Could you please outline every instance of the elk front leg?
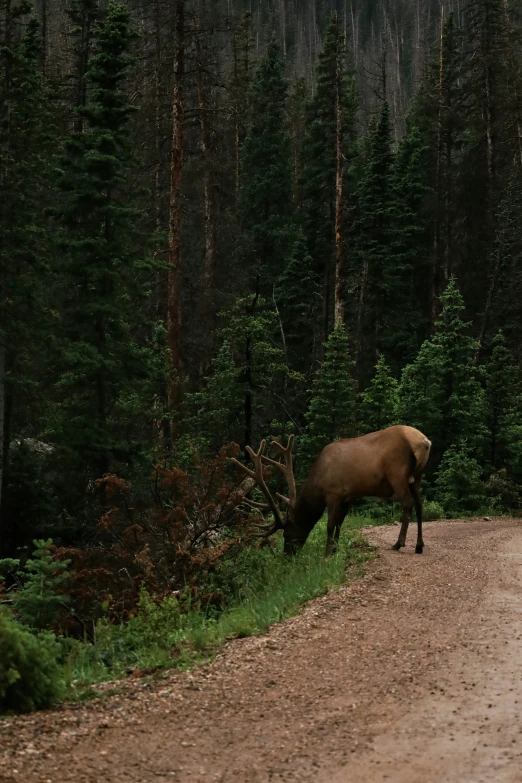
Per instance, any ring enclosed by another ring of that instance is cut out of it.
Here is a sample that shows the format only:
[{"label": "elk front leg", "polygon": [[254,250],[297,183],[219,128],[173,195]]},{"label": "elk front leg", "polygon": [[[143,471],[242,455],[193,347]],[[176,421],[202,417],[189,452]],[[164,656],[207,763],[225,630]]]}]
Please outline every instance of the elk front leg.
[{"label": "elk front leg", "polygon": [[401,527],[397,542],[391,548],[396,551],[400,550],[400,548],[405,546],[408,528],[410,521],[414,503],[413,497],[408,492],[408,496],[401,499],[402,508]]},{"label": "elk front leg", "polygon": [[328,505],[327,538],[325,553],[327,557],[333,554],[337,551],[341,527],[349,508],[348,504],[340,502],[334,502]]}]

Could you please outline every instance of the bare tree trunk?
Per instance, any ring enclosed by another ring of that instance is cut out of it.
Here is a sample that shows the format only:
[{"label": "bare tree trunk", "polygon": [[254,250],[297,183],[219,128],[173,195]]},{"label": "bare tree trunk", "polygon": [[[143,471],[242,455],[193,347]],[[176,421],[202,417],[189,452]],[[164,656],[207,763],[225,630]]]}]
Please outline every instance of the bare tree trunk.
[{"label": "bare tree trunk", "polygon": [[438,305],[440,290],[440,275],[441,271],[440,256],[440,224],[441,202],[442,138],[442,121],[444,106],[443,94],[444,72],[444,51],[443,47],[444,33],[444,9],[442,5],[441,10],[439,47],[439,79],[438,102],[437,137],[437,146],[434,219],[433,232],[433,253],[431,295],[431,326],[433,330],[438,314]]},{"label": "bare tree trunk", "polygon": [[182,300],[182,245],[181,241],[182,223],[182,180],[184,153],[184,89],[185,67],[185,0],[175,0],[175,32],[174,81],[172,107],[172,134],[170,180],[167,297],[167,340],[169,349],[170,369],[168,388],[168,409],[172,418],[170,432],[173,439],[176,434],[175,418],[181,401],[182,364],[182,316],[181,312]]},{"label": "bare tree trunk", "polygon": [[[2,495],[4,476],[4,461],[6,453],[5,442],[5,422],[6,390],[5,367],[5,346],[0,342],[0,515],[2,512]],[[0,556],[3,552],[4,548],[3,544],[5,535],[3,520],[0,519]]]},{"label": "bare tree trunk", "polygon": [[203,359],[203,374],[207,371],[212,357],[213,341],[213,326],[214,304],[213,288],[216,246],[215,211],[215,201],[212,163],[210,146],[209,107],[208,99],[203,78],[203,68],[201,42],[198,34],[195,41],[197,62],[196,67],[196,79],[199,113],[200,135],[200,142],[203,161],[204,177],[204,249],[202,279],[201,312],[201,323],[205,331],[206,343]]},{"label": "bare tree trunk", "polygon": [[514,113],[516,118],[517,134],[518,152],[519,162],[522,169],[522,104],[520,90],[519,76],[517,66],[517,56],[514,49],[513,42],[513,29],[510,18],[508,0],[504,0],[504,11],[506,31],[506,36],[508,44],[508,57],[511,74],[514,104]]},{"label": "bare tree trunk", "polygon": [[338,51],[336,74],[336,188],[335,211],[335,282],[334,305],[334,319],[335,325],[344,324],[344,308],[342,288],[343,256],[343,240],[342,233],[343,209],[343,120],[341,86],[342,82],[341,64],[341,55]]}]

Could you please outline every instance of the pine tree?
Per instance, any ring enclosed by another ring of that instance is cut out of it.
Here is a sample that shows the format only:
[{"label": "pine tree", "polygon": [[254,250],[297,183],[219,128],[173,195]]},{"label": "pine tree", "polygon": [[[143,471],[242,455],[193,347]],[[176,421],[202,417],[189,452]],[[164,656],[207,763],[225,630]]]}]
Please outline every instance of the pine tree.
[{"label": "pine tree", "polygon": [[[243,446],[251,445],[267,435],[267,428],[273,420],[276,398],[280,399],[289,373],[282,348],[274,342],[273,336],[277,328],[277,315],[267,302],[255,294],[237,300],[229,311],[222,314],[226,322],[221,334],[230,347],[236,369],[238,383],[243,395],[242,423],[243,433],[239,443]],[[227,373],[234,373],[229,362]]]},{"label": "pine tree", "polygon": [[306,427],[299,446],[299,473],[304,474],[324,446],[335,440],[355,435],[356,419],[356,396],[355,385],[352,377],[353,361],[351,357],[348,337],[343,324],[338,324],[330,335],[325,346],[325,360],[317,372],[312,386],[310,403],[306,417]]},{"label": "pine tree", "polygon": [[359,417],[361,433],[367,433],[377,431],[395,424],[398,399],[398,383],[391,373],[390,369],[381,355],[375,369],[374,377],[365,391],[360,396]]},{"label": "pine tree", "polygon": [[60,377],[56,387],[58,400],[50,433],[77,472],[77,478],[97,478],[108,472],[115,460],[126,463],[138,448],[135,435],[126,431],[126,425],[142,413],[145,402],[139,396],[150,379],[150,354],[136,342],[137,328],[145,323],[140,311],[144,304],[142,270],[147,268],[135,227],[138,215],[128,191],[126,173],[132,157],[129,136],[129,117],[136,109],[129,104],[125,92],[125,81],[130,64],[129,50],[133,35],[130,29],[128,12],[124,7],[110,2],[105,21],[95,29],[95,50],[87,72],[88,100],[87,107],[78,109],[84,117],[84,133],[74,132],[67,142],[61,185],[63,196],[59,217],[62,229],[61,246],[64,255],[63,282],[66,295],[63,304],[63,340],[59,346]]},{"label": "pine tree", "polygon": [[[324,47],[318,58],[317,69],[317,84],[314,96],[307,104],[305,134],[303,142],[303,163],[302,184],[304,228],[308,248],[313,261],[315,274],[322,280],[323,294],[323,313],[318,339],[324,342],[333,322],[334,302],[334,282],[336,247],[336,189],[338,174],[342,174],[342,210],[346,214],[353,195],[353,183],[350,169],[355,155],[356,135],[355,126],[357,106],[357,99],[354,78],[348,67],[344,40],[337,14],[332,14],[326,33]],[[344,164],[339,173],[338,146],[339,140]]]},{"label": "pine tree", "polygon": [[285,104],[287,96],[287,84],[284,78],[284,66],[277,41],[273,37],[254,74],[251,95],[251,119],[243,146],[242,157],[240,197],[242,225],[244,234],[245,250],[253,279],[259,278],[263,293],[271,295],[273,284],[284,268],[294,236],[292,206],[290,143],[285,120]]},{"label": "pine tree", "polygon": [[57,592],[63,588],[68,578],[65,572],[70,561],[58,561],[52,556],[51,548],[53,541],[49,540],[33,540],[35,548],[33,558],[28,559],[23,569],[25,577],[23,587],[13,594],[13,606],[18,616],[23,623],[35,629],[44,629],[49,627],[56,618],[62,607],[68,600],[67,596]]},{"label": "pine tree", "polygon": [[437,499],[443,506],[446,512],[452,516],[456,516],[460,513],[478,510],[485,501],[484,483],[482,479],[482,469],[471,448],[464,440],[450,446],[444,455],[437,472],[435,483],[435,490]]},{"label": "pine tree", "polygon": [[358,306],[356,332],[359,370],[364,375],[369,372],[369,362],[373,363],[379,351],[385,331],[388,325],[389,311],[397,294],[397,285],[400,281],[394,261],[392,248],[394,244],[393,227],[394,212],[393,171],[394,159],[393,155],[388,103],[383,102],[378,121],[373,128],[369,142],[369,154],[357,195],[357,215],[353,229],[354,259],[357,264],[358,284]]},{"label": "pine tree", "polygon": [[520,404],[521,391],[518,375],[518,369],[514,363],[507,347],[503,333],[499,331],[493,339],[491,357],[486,366],[486,397],[488,442],[487,461],[492,470],[499,470],[506,467],[509,460],[509,454],[518,443],[518,425],[521,413]]},{"label": "pine tree", "polygon": [[274,294],[277,306],[280,312],[288,363],[294,368],[304,371],[308,368],[313,347],[314,333],[310,326],[315,320],[319,306],[320,283],[314,272],[312,259],[307,249],[303,231],[297,230],[296,238],[294,242],[285,268],[277,283]]},{"label": "pine tree", "polygon": [[419,428],[434,442],[430,464],[432,469],[436,466],[442,455],[451,446],[465,441],[476,453],[484,447],[486,413],[484,395],[473,361],[476,343],[468,334],[469,324],[461,320],[464,309],[463,299],[453,279],[441,298],[442,311],[436,325],[436,332],[432,340],[424,343],[415,361],[404,369],[399,390],[398,416],[401,422]]},{"label": "pine tree", "polygon": [[228,340],[225,340],[213,362],[211,370],[201,391],[185,395],[185,403],[188,413],[187,427],[191,438],[197,445],[200,453],[215,454],[222,445],[233,441],[238,442],[242,437],[242,417],[245,392],[244,385],[241,381],[241,368],[236,365],[232,348]]},{"label": "pine tree", "polygon": [[40,70],[40,40],[38,26],[34,18],[29,21],[20,40],[15,41],[15,29],[29,9],[26,3],[14,3],[6,9],[0,43],[0,357],[0,503],[2,507],[0,529],[0,553],[10,550],[14,520],[7,519],[2,501],[2,486],[8,479],[10,441],[23,430],[26,436],[37,433],[40,425],[41,406],[35,403],[34,393],[48,366],[40,358],[47,338],[49,322],[46,313],[48,302],[48,266],[50,251],[44,215],[44,205],[48,201],[49,185],[53,172],[53,153],[54,135],[48,107],[48,99]]}]

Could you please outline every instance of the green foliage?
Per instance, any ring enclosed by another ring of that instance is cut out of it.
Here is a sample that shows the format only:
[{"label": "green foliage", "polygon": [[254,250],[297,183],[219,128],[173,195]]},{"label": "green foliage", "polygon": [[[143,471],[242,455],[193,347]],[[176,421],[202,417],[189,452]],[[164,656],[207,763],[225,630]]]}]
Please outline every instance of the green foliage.
[{"label": "green foliage", "polygon": [[[146,326],[144,270],[148,269],[147,252],[136,229],[140,215],[133,206],[133,199],[128,187],[127,174],[132,158],[128,121],[136,109],[127,100],[125,83],[131,62],[129,51],[133,37],[127,9],[111,1],[105,20],[94,29],[94,51],[86,74],[87,104],[78,108],[84,127],[73,132],[67,142],[61,181],[62,198],[59,213],[64,298],[61,304],[60,338],[57,344],[59,379],[56,387],[57,399],[49,432],[78,478],[97,478],[108,472],[115,459],[125,464],[139,453],[139,439],[135,435],[138,415],[144,424],[151,422],[152,386],[157,367],[154,350],[138,340],[138,329]],[[134,433],[126,432],[131,421]]]},{"label": "green foliage", "polygon": [[392,425],[396,420],[396,412],[398,400],[398,382],[393,376],[382,355],[376,365],[374,377],[365,391],[360,396],[359,417],[361,433],[367,433],[376,431]]},{"label": "green foliage", "polygon": [[258,276],[265,293],[271,292],[274,279],[281,273],[293,242],[294,232],[291,206],[292,202],[290,154],[290,142],[285,123],[285,105],[287,94],[287,84],[284,78],[284,63],[276,40],[273,36],[254,74],[251,92],[251,119],[242,150],[242,162],[240,200],[242,223],[246,245],[245,253],[250,263],[251,274],[254,281]]},{"label": "green foliage", "polygon": [[487,459],[492,468],[497,470],[506,466],[509,459],[509,452],[517,448],[518,434],[517,427],[522,413],[520,395],[521,391],[518,376],[518,369],[514,364],[503,334],[500,330],[493,339],[491,356],[486,368],[485,396],[487,416],[488,448]]},{"label": "green foliage", "polygon": [[0,711],[12,711],[23,712],[50,707],[57,700],[65,694],[64,666],[60,663],[61,647],[52,634],[45,632],[35,635],[18,623],[4,606],[0,605]]},{"label": "green foliage", "polygon": [[[319,295],[319,280],[313,269],[312,257],[308,252],[304,235],[302,231],[298,231],[286,265],[277,283],[274,294],[281,317],[288,357],[290,364],[302,370],[307,369],[314,338],[314,330],[310,328],[310,324],[314,322],[318,315]],[[306,285],[302,286],[305,279]]]},{"label": "green foliage", "polygon": [[201,452],[216,453],[223,443],[241,440],[242,411],[245,391],[245,385],[241,378],[243,371],[236,363],[233,350],[229,341],[225,339],[212,365],[210,374],[205,380],[205,384],[202,390],[185,396],[185,401],[189,414],[187,425],[193,439],[199,446]]},{"label": "green foliage", "polygon": [[[243,394],[243,439],[254,441],[259,431],[259,437],[265,437],[267,424],[271,421],[274,407],[274,401],[284,387],[285,381],[290,375],[290,371],[286,364],[284,350],[273,340],[278,328],[277,315],[267,302],[255,294],[237,300],[228,312],[222,314],[226,321],[221,333],[234,359],[238,387],[233,392],[234,399],[239,399],[239,389]],[[228,372],[233,372],[231,363]]]},{"label": "green foliage", "polygon": [[325,360],[317,372],[311,391],[311,398],[306,418],[306,428],[299,444],[299,466],[301,474],[306,471],[325,445],[340,438],[349,437],[355,435],[356,407],[356,397],[355,386],[351,373],[353,366],[348,338],[343,324],[338,324],[331,333],[325,345]]},{"label": "green foliage", "polygon": [[473,455],[473,449],[464,441],[452,445],[444,454],[437,473],[435,483],[436,497],[450,516],[454,516],[471,511],[477,511],[485,502],[485,492],[482,467]]},{"label": "green foliage", "polygon": [[47,540],[34,540],[35,551],[32,559],[28,559],[23,568],[24,576],[24,583],[21,589],[13,593],[12,604],[18,616],[23,623],[35,629],[49,628],[67,601],[67,596],[57,592],[63,588],[67,580],[65,572],[70,561],[58,561],[53,558],[51,548],[53,541]]},{"label": "green foliage", "polygon": [[357,530],[365,520],[361,519],[346,520],[337,553],[332,558],[324,558],[325,522],[316,526],[301,553],[290,561],[282,552],[282,539],[278,536],[274,549],[241,547],[231,552],[213,575],[209,588],[224,593],[224,605],[220,611],[195,605],[180,610],[183,597],[170,597],[158,603],[145,593],[141,595],[138,612],[127,624],[114,626],[104,622],[99,624],[94,645],[82,644],[75,652],[73,667],[77,686],[93,681],[122,675],[131,667],[146,667],[171,665],[186,666],[203,652],[210,653],[229,638],[263,632],[271,625],[297,613],[302,604],[325,593],[328,589],[345,582],[347,566],[357,574],[361,565],[371,556],[370,549],[359,536]]},{"label": "green foliage", "polygon": [[436,467],[446,449],[461,439],[466,439],[472,449],[483,448],[485,433],[485,408],[484,395],[473,360],[476,343],[467,333],[469,325],[462,320],[464,304],[456,283],[452,280],[441,298],[442,312],[437,322],[434,338],[424,343],[415,361],[404,369],[399,390],[398,418],[401,422],[416,427],[425,433],[434,442],[429,466]]},{"label": "green foliage", "polygon": [[346,201],[350,201],[353,186],[350,170],[355,151],[357,99],[354,75],[349,71],[342,28],[338,16],[334,13],[329,22],[325,37],[324,47],[319,55],[317,65],[317,84],[313,95],[306,107],[306,121],[302,152],[303,162],[301,189],[303,196],[304,227],[307,245],[312,259],[314,272],[322,279],[327,269],[330,275],[334,256],[335,238],[335,211],[337,156],[337,95],[340,94],[342,118],[342,138],[345,167],[343,188]]}]

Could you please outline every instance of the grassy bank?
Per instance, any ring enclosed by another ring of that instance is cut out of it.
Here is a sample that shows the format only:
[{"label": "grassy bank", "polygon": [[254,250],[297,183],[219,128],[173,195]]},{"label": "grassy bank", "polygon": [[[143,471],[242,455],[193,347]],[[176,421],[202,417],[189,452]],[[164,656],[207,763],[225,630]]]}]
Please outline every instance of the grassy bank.
[{"label": "grassy bank", "polygon": [[75,645],[68,657],[68,679],[72,696],[82,693],[89,684],[121,678],[134,669],[146,670],[169,667],[187,668],[214,654],[226,640],[263,632],[271,625],[296,614],[304,603],[361,574],[363,564],[372,557],[372,549],[360,535],[360,528],[370,523],[368,517],[350,517],[344,524],[338,551],[333,557],[324,558],[326,534],[324,519],[316,526],[304,548],[297,557],[290,559],[282,555],[282,541],[278,538],[273,548],[243,547],[236,556],[226,561],[212,577],[211,587],[223,594],[223,604],[219,609],[194,607],[181,613],[177,596],[167,597],[158,605],[147,594],[142,595],[138,614],[124,625],[99,624],[94,644],[86,643]]}]

